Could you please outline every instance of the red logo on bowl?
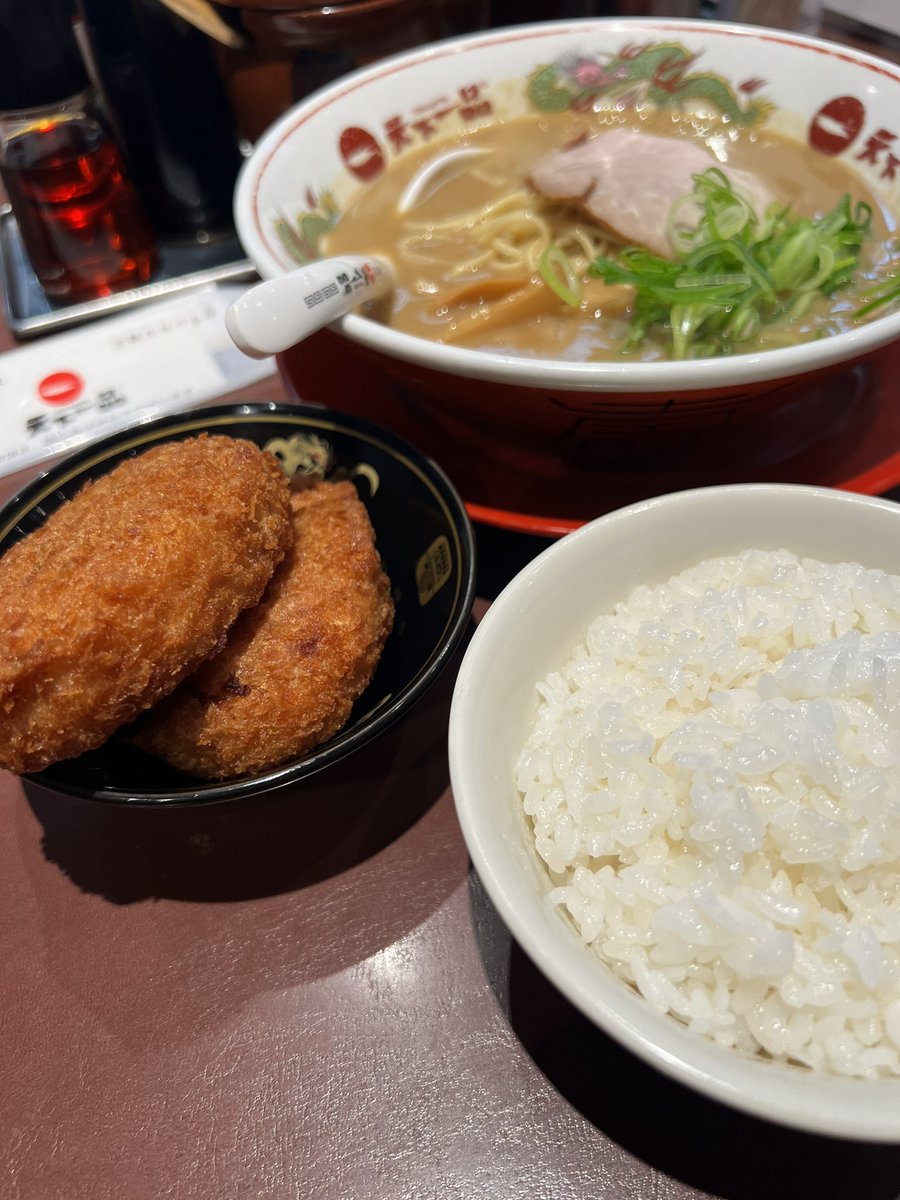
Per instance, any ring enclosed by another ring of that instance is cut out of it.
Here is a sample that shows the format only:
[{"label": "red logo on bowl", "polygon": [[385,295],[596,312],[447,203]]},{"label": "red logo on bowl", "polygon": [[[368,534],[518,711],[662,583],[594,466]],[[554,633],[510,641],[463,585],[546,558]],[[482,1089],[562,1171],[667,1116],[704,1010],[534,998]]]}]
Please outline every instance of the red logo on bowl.
[{"label": "red logo on bowl", "polygon": [[339,148],[341,156],[348,170],[363,182],[372,181],[384,168],[384,155],[378,142],[369,132],[358,127],[348,127],[342,131],[339,140]]},{"label": "red logo on bowl", "polygon": [[824,105],[813,117],[809,127],[808,140],[810,146],[821,153],[831,156],[839,154],[851,144],[859,133],[865,118],[865,108],[861,101],[852,96],[841,96],[833,99]]},{"label": "red logo on bowl", "polygon": [[40,397],[45,403],[60,405],[71,403],[80,395],[84,387],[84,382],[81,377],[73,372],[65,371],[59,371],[45,377],[38,383],[37,390]]}]

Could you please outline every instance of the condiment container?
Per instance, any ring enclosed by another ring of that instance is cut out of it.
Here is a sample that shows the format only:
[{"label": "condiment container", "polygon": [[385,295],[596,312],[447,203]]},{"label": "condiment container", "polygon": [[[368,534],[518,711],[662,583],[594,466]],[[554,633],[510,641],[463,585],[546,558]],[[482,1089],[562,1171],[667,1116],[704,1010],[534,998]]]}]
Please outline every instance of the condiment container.
[{"label": "condiment container", "polygon": [[24,4],[17,0],[0,0],[0,173],[29,260],[46,294],[54,302],[71,303],[99,297],[147,282],[151,274],[155,258],[154,237],[129,178],[100,97],[91,85],[66,8],[55,0]]},{"label": "condiment container", "polygon": [[471,32],[487,25],[489,0],[336,0],[326,5],[317,0],[222,0],[221,9],[236,14],[247,41],[246,49],[218,48],[218,52],[242,135],[252,142],[295,102],[338,77],[388,55],[449,36]]},{"label": "condiment container", "polygon": [[89,61],[104,93],[132,175],[156,231],[164,238],[205,240],[233,233],[232,200],[235,179],[242,160],[234,117],[210,38],[159,0],[78,0],[78,10]]}]

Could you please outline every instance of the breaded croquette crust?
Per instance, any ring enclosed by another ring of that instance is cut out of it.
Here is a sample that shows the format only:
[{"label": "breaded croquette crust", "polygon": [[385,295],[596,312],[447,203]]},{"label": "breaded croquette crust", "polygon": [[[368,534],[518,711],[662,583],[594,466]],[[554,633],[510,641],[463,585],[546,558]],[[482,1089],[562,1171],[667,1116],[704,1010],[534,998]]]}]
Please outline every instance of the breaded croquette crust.
[{"label": "breaded croquette crust", "polygon": [[241,616],[222,650],[141,721],[135,737],[137,744],[188,773],[212,780],[256,773],[303,754],[333,735],[347,721],[353,704],[368,685],[392,625],[394,611],[389,582],[382,569],[368,515],[351,482],[321,483],[292,496],[294,542],[259,605]]},{"label": "breaded croquette crust", "polygon": [[275,459],[247,440],[202,436],[152,447],[89,484],[0,559],[0,765],[18,773],[38,770],[102,744],[114,730],[168,693],[217,647],[242,610],[257,602],[292,540],[289,486]]}]

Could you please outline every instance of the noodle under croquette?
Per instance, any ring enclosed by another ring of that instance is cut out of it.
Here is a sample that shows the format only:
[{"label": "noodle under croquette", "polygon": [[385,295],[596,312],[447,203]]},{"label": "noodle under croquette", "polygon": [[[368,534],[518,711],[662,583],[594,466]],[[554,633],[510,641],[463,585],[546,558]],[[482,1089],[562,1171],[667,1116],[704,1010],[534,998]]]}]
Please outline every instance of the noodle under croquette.
[{"label": "noodle under croquette", "polygon": [[369,684],[393,622],[394,609],[388,580],[381,565],[368,515],[351,482],[322,482],[292,496],[294,542],[259,605],[243,614],[230,633],[225,646],[139,724],[133,738],[138,745],[188,773],[205,778],[224,779],[260,772],[303,754],[329,738],[346,723],[354,703]]},{"label": "noodle under croquette", "polygon": [[289,486],[275,459],[247,440],[205,435],[152,447],[89,484],[0,558],[0,766],[18,773],[35,771],[101,745],[114,731],[166,695],[216,649],[241,611],[257,602],[292,540]]}]

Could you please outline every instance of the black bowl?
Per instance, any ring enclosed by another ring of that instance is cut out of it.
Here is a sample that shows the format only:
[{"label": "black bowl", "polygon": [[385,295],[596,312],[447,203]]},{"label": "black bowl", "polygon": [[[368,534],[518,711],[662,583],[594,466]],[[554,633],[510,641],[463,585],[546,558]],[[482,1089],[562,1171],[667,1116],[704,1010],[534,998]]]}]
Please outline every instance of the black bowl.
[{"label": "black bowl", "polygon": [[324,474],[329,478],[352,478],[369,513],[396,606],[395,622],[373,679],[340,732],[307,755],[255,776],[208,784],[188,776],[114,736],[101,747],[27,777],[58,792],[105,801],[135,804],[189,804],[227,800],[293,783],[345,757],[389,727],[422,695],[447,663],[467,628],[475,589],[474,535],[461,498],[438,465],[401,439],[357,417],[311,406],[259,403],[212,408],[146,422],[86,447],[29,484],[0,511],[0,553],[36,528],[82,486],[157,443],[191,437],[206,431],[250,439],[275,453],[287,474]]}]

